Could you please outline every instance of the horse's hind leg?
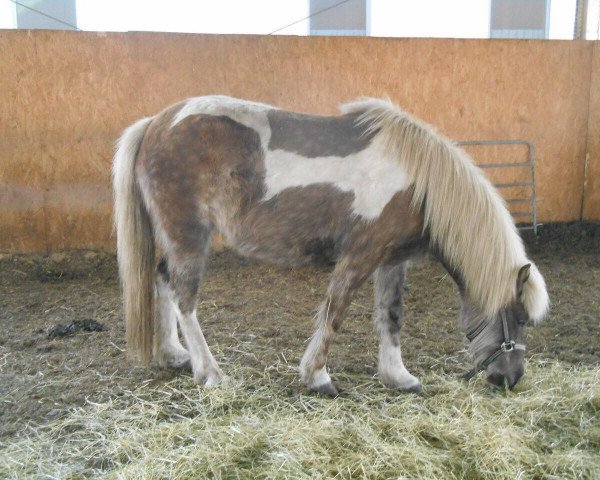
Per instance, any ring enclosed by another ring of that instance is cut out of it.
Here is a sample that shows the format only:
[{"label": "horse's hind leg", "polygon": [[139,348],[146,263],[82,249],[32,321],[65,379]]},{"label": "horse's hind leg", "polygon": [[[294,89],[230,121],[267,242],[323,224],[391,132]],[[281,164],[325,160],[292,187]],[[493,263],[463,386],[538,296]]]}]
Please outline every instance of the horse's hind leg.
[{"label": "horse's hind leg", "polygon": [[166,251],[167,262],[168,294],[186,345],[190,360],[194,381],[208,385],[219,383],[223,376],[216,361],[211,353],[196,317],[196,309],[199,286],[201,281],[210,243],[211,231],[208,227],[197,225],[194,241],[183,242],[174,245]]},{"label": "horse's hind leg", "polygon": [[407,266],[406,262],[395,266],[382,265],[375,271],[374,278],[375,300],[375,323],[380,339],[378,372],[381,380],[386,386],[406,391],[420,392],[422,387],[420,381],[408,372],[403,363],[401,354],[400,339],[400,332],[402,320],[402,305],[403,287]]},{"label": "horse's hind leg", "polygon": [[178,336],[177,327],[177,317],[174,304],[171,299],[169,291],[169,276],[166,258],[162,258],[157,267],[156,284],[158,311],[155,327],[154,337],[153,356],[158,365],[162,367],[179,368],[191,369],[190,357],[187,351],[181,344]]}]

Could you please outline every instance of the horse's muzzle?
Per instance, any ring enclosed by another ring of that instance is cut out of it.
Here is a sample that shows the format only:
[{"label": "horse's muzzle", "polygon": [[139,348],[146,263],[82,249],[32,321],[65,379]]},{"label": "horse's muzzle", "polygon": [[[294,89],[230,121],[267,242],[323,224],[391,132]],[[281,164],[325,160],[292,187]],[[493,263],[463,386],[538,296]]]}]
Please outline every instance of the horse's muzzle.
[{"label": "horse's muzzle", "polygon": [[507,386],[510,390],[517,384],[519,380],[523,375],[524,372],[522,368],[520,368],[511,375],[505,375],[498,373],[492,373],[487,376],[487,381],[491,384],[497,387],[504,388]]}]

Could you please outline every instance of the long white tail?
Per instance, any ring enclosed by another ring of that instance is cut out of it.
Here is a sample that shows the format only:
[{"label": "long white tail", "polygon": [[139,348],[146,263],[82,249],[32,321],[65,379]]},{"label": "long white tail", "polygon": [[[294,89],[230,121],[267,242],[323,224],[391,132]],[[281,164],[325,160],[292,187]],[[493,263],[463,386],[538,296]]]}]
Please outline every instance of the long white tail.
[{"label": "long white tail", "polygon": [[118,142],[113,165],[113,178],[115,221],[117,236],[117,248],[119,269],[123,294],[127,344],[131,352],[135,352],[144,363],[150,362],[152,355],[154,300],[155,249],[151,224],[135,176],[135,161],[147,128],[153,118],[144,118],[126,129]]}]

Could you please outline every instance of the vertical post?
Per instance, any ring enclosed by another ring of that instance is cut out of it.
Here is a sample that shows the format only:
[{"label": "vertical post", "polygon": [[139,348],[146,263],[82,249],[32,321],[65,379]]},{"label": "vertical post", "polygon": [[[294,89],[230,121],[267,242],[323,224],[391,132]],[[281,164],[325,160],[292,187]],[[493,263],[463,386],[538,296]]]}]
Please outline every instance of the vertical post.
[{"label": "vertical post", "polygon": [[577,0],[576,5],[576,12],[574,30],[574,39],[580,39],[582,40],[586,38],[587,20],[588,4],[588,0]]},{"label": "vertical post", "polygon": [[532,142],[527,142],[528,147],[529,151],[529,160],[531,176],[532,184],[531,182],[532,194],[531,200],[532,204],[532,214],[533,226],[534,234],[537,235],[537,229],[538,225],[537,218],[537,212],[536,189],[535,177],[534,158],[534,148]]}]

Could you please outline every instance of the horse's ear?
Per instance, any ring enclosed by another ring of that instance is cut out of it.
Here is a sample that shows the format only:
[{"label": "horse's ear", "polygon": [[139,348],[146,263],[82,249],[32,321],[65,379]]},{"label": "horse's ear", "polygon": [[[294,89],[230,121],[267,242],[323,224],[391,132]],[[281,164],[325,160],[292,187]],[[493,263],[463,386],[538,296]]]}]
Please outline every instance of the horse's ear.
[{"label": "horse's ear", "polygon": [[521,267],[519,270],[517,278],[517,291],[519,297],[523,291],[523,287],[526,281],[529,279],[530,273],[531,264],[529,263]]}]

